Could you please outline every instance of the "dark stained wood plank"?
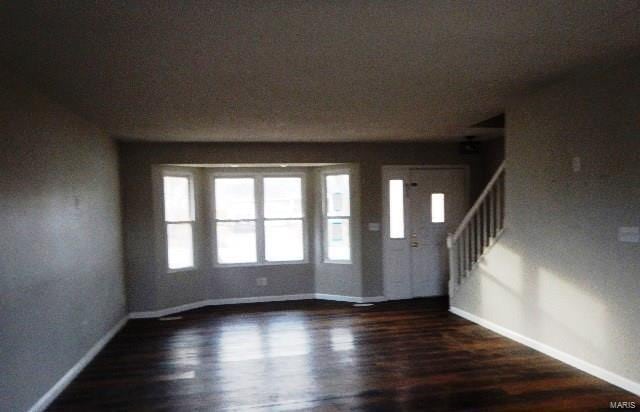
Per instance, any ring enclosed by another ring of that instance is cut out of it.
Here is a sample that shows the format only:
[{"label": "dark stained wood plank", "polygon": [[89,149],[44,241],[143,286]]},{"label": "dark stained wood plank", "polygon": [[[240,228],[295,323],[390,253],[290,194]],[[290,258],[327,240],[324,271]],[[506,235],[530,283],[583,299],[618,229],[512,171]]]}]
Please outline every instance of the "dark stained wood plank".
[{"label": "dark stained wood plank", "polygon": [[638,397],[449,313],[446,299],[436,298],[383,303],[370,307],[355,307],[344,302],[305,301],[211,307],[185,312],[178,321],[132,320],[121,331],[50,407],[49,411],[145,411],[244,410],[383,411],[387,410],[446,411],[492,410],[607,410],[610,401],[632,401],[640,405]]}]

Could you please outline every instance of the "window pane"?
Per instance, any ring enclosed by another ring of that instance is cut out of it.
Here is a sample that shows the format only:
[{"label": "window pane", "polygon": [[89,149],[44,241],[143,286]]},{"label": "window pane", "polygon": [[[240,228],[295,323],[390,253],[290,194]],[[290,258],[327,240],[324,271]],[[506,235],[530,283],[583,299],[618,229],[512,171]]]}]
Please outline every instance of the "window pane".
[{"label": "window pane", "polygon": [[274,221],[265,221],[265,256],[266,260],[271,262],[280,261],[300,261],[304,259],[303,242],[303,225],[302,220],[276,220]]},{"label": "window pane", "polygon": [[349,219],[327,219],[327,248],[328,246],[327,255],[329,260],[350,260],[350,247],[349,224]]},{"label": "window pane", "polygon": [[264,178],[264,214],[265,218],[293,218],[302,217],[302,179],[298,177],[279,177],[275,178]]},{"label": "window pane", "polygon": [[254,178],[215,178],[215,197],[216,219],[223,220],[250,219],[255,219]]},{"label": "window pane", "polygon": [[395,239],[404,238],[405,234],[404,221],[404,180],[389,180],[389,202],[390,224],[390,238]]},{"label": "window pane", "polygon": [[190,182],[188,177],[168,176],[163,176],[163,188],[165,216],[165,221],[187,221],[192,220],[190,190]]},{"label": "window pane", "polygon": [[441,223],[445,222],[445,197],[443,193],[431,193],[431,219],[432,223]]},{"label": "window pane", "polygon": [[326,176],[326,196],[327,216],[350,216],[350,203],[349,180],[349,174],[343,174],[341,175],[334,175]]},{"label": "window pane", "polygon": [[253,263],[257,262],[256,242],[256,223],[253,221],[249,222],[218,222],[216,231],[217,235],[217,250],[218,263],[224,264],[239,263]]},{"label": "window pane", "polygon": [[194,266],[193,250],[192,223],[181,223],[179,224],[167,224],[167,231],[168,265],[169,269],[178,269],[192,267]]}]

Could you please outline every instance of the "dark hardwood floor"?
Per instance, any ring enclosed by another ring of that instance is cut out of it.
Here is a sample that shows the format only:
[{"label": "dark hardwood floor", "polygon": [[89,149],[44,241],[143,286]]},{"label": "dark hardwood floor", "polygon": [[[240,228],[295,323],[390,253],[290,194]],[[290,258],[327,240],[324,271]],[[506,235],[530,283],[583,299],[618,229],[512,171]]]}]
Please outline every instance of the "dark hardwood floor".
[{"label": "dark hardwood floor", "polygon": [[417,299],[359,307],[337,302],[306,301],[212,307],[185,312],[179,320],[132,320],[107,346],[50,407],[50,411],[132,411],[305,410],[328,411],[361,410],[381,411],[496,410],[577,410],[608,409],[610,401],[633,401],[640,406],[640,398],[449,313],[445,299]]}]

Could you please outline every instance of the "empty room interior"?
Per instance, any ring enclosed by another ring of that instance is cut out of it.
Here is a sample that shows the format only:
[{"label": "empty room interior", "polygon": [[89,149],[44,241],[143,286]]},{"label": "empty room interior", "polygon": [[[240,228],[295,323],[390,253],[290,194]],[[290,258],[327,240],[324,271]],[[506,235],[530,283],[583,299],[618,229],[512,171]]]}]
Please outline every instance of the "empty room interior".
[{"label": "empty room interior", "polygon": [[452,1],[162,1],[8,0],[0,7],[0,412],[71,411],[522,411],[640,409],[640,2],[636,0]]}]

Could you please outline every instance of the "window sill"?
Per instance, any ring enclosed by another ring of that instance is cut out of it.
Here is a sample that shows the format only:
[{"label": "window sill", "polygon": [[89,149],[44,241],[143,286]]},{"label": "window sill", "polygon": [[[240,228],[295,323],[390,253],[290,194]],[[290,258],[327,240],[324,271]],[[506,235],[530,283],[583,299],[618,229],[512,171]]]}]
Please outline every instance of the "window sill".
[{"label": "window sill", "polygon": [[213,264],[214,268],[218,268],[222,269],[227,268],[258,267],[280,266],[301,265],[306,265],[310,263],[307,259],[306,261],[289,261],[275,262],[253,263],[248,263],[226,264]]},{"label": "window sill", "polygon": [[173,274],[189,272],[194,272],[198,270],[198,268],[194,266],[190,267],[177,269],[166,269],[166,273],[169,274]]},{"label": "window sill", "polygon": [[351,265],[354,263],[351,261],[347,261],[329,260],[325,260],[321,263],[328,264],[347,265]]}]

